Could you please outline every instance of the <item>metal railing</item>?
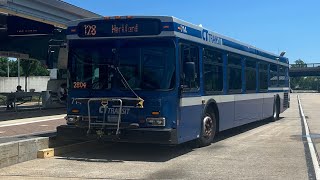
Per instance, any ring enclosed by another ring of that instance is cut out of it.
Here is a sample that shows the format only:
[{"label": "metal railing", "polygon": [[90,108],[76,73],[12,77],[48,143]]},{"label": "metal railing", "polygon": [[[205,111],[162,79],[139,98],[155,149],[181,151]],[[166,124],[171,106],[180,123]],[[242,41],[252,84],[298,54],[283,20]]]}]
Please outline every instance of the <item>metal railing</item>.
[{"label": "metal railing", "polygon": [[290,64],[290,68],[314,68],[319,67],[320,69],[320,63],[309,63],[307,64]]}]

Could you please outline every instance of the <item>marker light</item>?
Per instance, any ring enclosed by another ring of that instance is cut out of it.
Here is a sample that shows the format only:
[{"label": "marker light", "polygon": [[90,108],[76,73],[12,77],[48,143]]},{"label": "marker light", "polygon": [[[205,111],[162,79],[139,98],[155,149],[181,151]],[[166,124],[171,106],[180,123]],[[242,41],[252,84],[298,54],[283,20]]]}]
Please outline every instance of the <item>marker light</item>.
[{"label": "marker light", "polygon": [[105,16],[104,18],[105,20],[109,20],[111,18],[109,16]]},{"label": "marker light", "polygon": [[159,115],[161,113],[158,111],[154,111],[150,114],[155,115]]},{"label": "marker light", "polygon": [[72,109],[71,112],[74,113],[79,113],[79,110],[77,109]]},{"label": "marker light", "polygon": [[162,29],[169,29],[171,27],[167,25],[162,27],[164,28]]},{"label": "marker light", "polygon": [[70,30],[70,31],[74,33],[78,30],[75,28]]},{"label": "marker light", "polygon": [[132,19],[134,17],[132,16],[127,16],[127,19]]},{"label": "marker light", "polygon": [[121,19],[121,16],[115,16],[115,19]]}]

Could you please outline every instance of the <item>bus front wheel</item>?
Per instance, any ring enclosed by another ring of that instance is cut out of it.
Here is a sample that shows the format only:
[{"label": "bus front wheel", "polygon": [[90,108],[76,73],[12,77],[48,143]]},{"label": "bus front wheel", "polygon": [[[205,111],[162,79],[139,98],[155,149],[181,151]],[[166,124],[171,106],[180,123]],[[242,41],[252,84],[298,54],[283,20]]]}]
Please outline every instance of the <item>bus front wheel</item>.
[{"label": "bus front wheel", "polygon": [[216,132],[216,123],[217,125],[216,119],[214,114],[210,113],[205,113],[205,114],[202,119],[201,133],[199,138],[198,140],[198,144],[200,147],[207,146],[211,144],[215,136]]}]

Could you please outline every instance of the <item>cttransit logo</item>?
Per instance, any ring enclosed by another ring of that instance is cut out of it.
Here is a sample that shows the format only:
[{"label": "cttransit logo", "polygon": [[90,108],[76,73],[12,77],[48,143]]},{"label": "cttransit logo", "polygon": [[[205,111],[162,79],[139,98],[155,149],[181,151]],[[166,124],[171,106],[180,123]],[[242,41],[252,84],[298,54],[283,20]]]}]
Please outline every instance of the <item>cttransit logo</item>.
[{"label": "cttransit logo", "polygon": [[203,40],[211,43],[216,44],[222,45],[222,40],[221,38],[210,33],[209,32],[208,30],[203,29],[202,32],[202,38]]}]

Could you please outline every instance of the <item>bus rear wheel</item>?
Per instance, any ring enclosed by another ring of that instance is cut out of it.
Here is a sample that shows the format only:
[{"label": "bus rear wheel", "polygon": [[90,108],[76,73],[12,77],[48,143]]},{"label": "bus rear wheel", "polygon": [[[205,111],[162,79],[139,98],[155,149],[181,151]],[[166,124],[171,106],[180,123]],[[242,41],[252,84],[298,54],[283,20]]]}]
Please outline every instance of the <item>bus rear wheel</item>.
[{"label": "bus rear wheel", "polygon": [[198,141],[198,146],[200,147],[207,146],[211,144],[215,136],[216,132],[216,119],[214,114],[210,113],[205,113],[205,114],[202,119],[201,133],[199,138]]},{"label": "bus rear wheel", "polygon": [[272,120],[275,121],[279,120],[280,109],[280,105],[278,100],[276,99],[275,98],[273,105],[273,113]]}]

